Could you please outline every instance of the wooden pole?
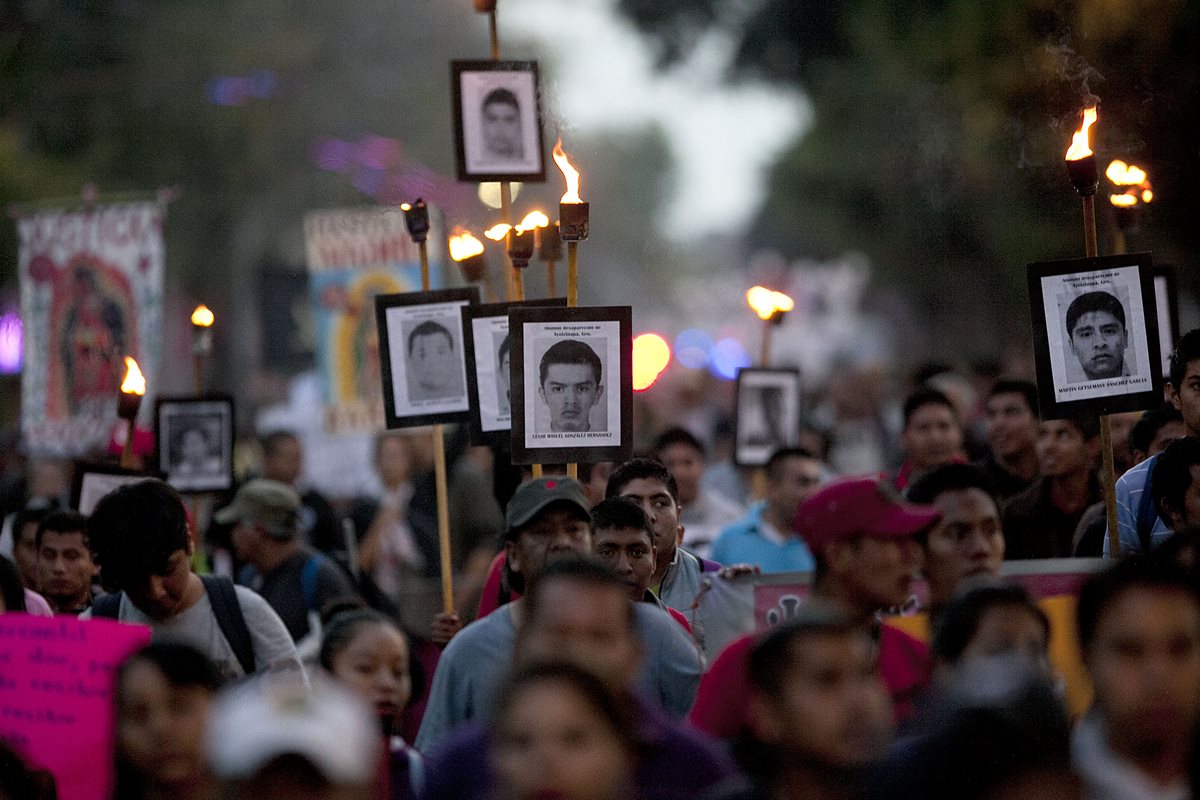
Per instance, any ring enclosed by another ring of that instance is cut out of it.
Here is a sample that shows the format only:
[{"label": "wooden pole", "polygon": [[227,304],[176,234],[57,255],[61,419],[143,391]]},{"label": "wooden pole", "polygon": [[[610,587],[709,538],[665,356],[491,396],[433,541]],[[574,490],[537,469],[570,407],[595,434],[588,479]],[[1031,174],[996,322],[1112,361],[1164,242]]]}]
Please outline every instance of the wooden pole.
[{"label": "wooden pole", "polygon": [[498,61],[500,58],[500,50],[498,32],[497,13],[494,7],[488,14],[489,24],[489,32],[491,48],[491,54],[492,60]]},{"label": "wooden pole", "polygon": [[[453,570],[449,524],[447,471],[443,424],[433,425],[433,446],[440,569],[443,600],[443,611],[447,614],[453,614],[455,610],[453,587]],[[427,244],[424,240],[418,243],[422,285],[422,291],[429,291],[431,287]]]},{"label": "wooden pole", "polygon": [[[1117,558],[1120,554],[1119,537],[1115,485],[1116,478],[1112,444],[1111,424],[1108,415],[1100,415],[1100,428],[1102,459],[1102,477],[1109,549],[1110,557]],[[1082,199],[1083,224],[1085,241],[1085,253],[1089,258],[1098,256],[1098,247],[1095,214],[1095,195],[1084,195]]]},{"label": "wooden pole", "polygon": [[[524,299],[523,281],[518,269],[514,268],[508,252],[509,248],[509,238],[512,234],[511,229],[505,238],[504,268],[506,292],[505,299],[510,301]],[[500,185],[501,221],[507,225],[512,225],[512,208],[511,185],[503,181]]]},{"label": "wooden pole", "polygon": [[124,443],[120,460],[120,466],[125,469],[134,469],[135,467],[133,452],[133,444],[135,429],[135,418],[128,418],[128,426],[127,435]]},{"label": "wooden pole", "polygon": [[556,262],[552,260],[545,262],[547,274],[547,297],[553,297],[557,295],[556,266]]},{"label": "wooden pole", "polygon": [[[567,306],[573,308],[578,306],[578,241],[567,241]],[[566,467],[568,477],[578,480],[578,468],[577,463],[568,463]]]},{"label": "wooden pole", "polygon": [[764,322],[759,363],[761,367],[765,368],[769,367],[770,359],[772,336],[772,329],[774,324],[770,319]]}]

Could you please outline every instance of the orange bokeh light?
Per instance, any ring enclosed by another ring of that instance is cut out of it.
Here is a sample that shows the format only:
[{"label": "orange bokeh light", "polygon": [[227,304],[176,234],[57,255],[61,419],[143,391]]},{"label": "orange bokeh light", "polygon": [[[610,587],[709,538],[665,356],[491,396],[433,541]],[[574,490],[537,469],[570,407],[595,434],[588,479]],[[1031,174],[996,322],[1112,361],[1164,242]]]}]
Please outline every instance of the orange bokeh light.
[{"label": "orange bokeh light", "polygon": [[663,337],[654,333],[644,333],[637,336],[633,341],[633,387],[635,391],[643,391],[651,387],[671,362],[671,348]]}]

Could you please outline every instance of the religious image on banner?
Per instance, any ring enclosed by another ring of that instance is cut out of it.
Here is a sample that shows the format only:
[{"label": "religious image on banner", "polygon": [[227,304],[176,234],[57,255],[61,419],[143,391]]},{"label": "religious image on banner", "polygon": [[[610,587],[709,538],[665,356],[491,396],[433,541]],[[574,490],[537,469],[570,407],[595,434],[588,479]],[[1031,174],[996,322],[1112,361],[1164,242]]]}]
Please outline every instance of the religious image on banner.
[{"label": "religious image on banner", "polygon": [[[334,434],[379,431],[384,425],[379,342],[375,314],[375,296],[420,290],[419,253],[405,226],[403,214],[398,209],[370,208],[310,212],[305,219],[307,260],[310,276],[310,296],[315,318],[317,363],[322,383],[325,429]],[[433,251],[441,240],[434,214],[428,244]]]},{"label": "religious image on banner", "polygon": [[[153,396],[161,348],[164,247],[162,237],[163,207],[156,203],[107,205],[88,211],[46,211],[18,220],[19,250],[18,262],[25,350],[22,386],[22,436],[30,452],[76,457],[105,446],[114,432],[118,390],[125,371],[124,356],[134,356],[147,379],[148,395]],[[141,406],[148,415],[153,402]]]}]

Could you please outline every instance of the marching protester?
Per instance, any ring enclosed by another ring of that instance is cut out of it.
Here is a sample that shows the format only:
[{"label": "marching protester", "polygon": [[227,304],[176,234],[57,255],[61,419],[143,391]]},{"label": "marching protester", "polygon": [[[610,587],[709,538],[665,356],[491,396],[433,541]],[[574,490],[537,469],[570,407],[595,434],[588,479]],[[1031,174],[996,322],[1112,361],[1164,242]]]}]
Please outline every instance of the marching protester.
[{"label": "marching protester", "polygon": [[58,511],[47,514],[37,526],[36,545],[38,557],[38,581],[41,591],[55,613],[77,616],[92,606],[93,584],[98,575],[98,568],[94,562],[86,528],[86,518],[76,512]]},{"label": "marching protester", "polygon": [[1028,381],[1004,378],[993,383],[986,401],[986,436],[989,452],[980,464],[994,487],[997,500],[1002,502],[1026,489],[1038,475],[1039,463],[1036,446],[1038,435],[1038,402],[1036,385]]},{"label": "marching protester", "polygon": [[681,509],[680,522],[684,528],[683,546],[699,557],[710,557],[712,544],[722,530],[742,516],[742,510],[722,494],[701,484],[707,464],[706,449],[699,439],[683,427],[667,429],[654,440],[654,456],[667,468],[676,481]]},{"label": "marching protester", "polygon": [[197,575],[191,568],[192,545],[182,500],[174,489],[159,480],[149,479],[121,487],[102,498],[88,519],[87,534],[100,570],[101,583],[110,592],[94,604],[81,618],[108,618],[150,626],[157,639],[177,638],[193,645],[212,661],[226,679],[237,679],[263,671],[295,671],[303,678],[304,670],[290,633],[270,605],[259,595],[224,578]]},{"label": "marching protester", "polygon": [[276,430],[261,437],[262,461],[261,478],[276,481],[292,488],[299,494],[301,504],[298,512],[297,527],[302,541],[320,551],[330,554],[341,552],[345,547],[342,524],[338,515],[326,497],[314,488],[300,485],[304,466],[304,450],[299,436],[292,431]]},{"label": "marching protester", "polygon": [[285,624],[302,658],[313,661],[320,645],[320,611],[333,599],[354,595],[355,591],[348,577],[332,560],[301,540],[299,527],[301,498],[289,485],[267,479],[254,479],[240,487],[231,504],[214,512],[214,519],[221,524],[233,524],[232,541],[236,555],[244,564],[236,582],[252,589],[269,603]]},{"label": "marching protester", "polygon": [[[580,483],[568,478],[551,477],[531,480],[518,488],[506,508],[505,531],[507,581],[525,596],[468,625],[449,642],[438,664],[416,746],[426,755],[445,740],[455,727],[469,720],[490,716],[505,669],[512,663],[513,643],[528,620],[527,596],[553,562],[590,556],[593,546],[590,511]],[[699,651],[685,631],[667,615],[645,603],[633,603],[634,618],[644,651],[640,682],[645,691],[676,716],[683,716],[692,705],[701,669]]]},{"label": "marching protester", "polygon": [[1172,532],[1200,524],[1200,437],[1185,436],[1170,443],[1158,456],[1151,474],[1151,496],[1159,517]]},{"label": "marching protester", "polygon": [[905,459],[895,476],[895,487],[902,491],[916,478],[926,471],[942,464],[964,461],[964,433],[959,410],[945,394],[933,388],[924,388],[909,396],[904,403],[903,414],[904,422],[900,437]]},{"label": "marching protester", "polygon": [[[694,797],[732,774],[731,764],[714,742],[673,720],[654,686],[645,680],[645,668],[662,648],[654,636],[685,637],[676,625],[643,603],[630,602],[626,584],[605,565],[582,559],[567,559],[550,563],[520,602],[523,620],[510,661],[498,666],[514,665],[514,684],[521,684],[521,669],[541,663],[563,661],[596,677],[617,703],[631,710],[620,726],[619,737],[634,744],[632,770],[636,794],[630,796],[647,800]],[[568,752],[588,746],[589,741],[566,725],[564,709],[536,706],[518,708],[513,703],[511,688],[498,690],[497,710],[489,722],[465,726],[451,736],[440,749],[425,752],[431,757],[426,800],[484,800],[503,788],[493,783],[497,776],[504,776],[508,741],[516,727],[530,719],[545,721],[545,727],[524,737],[523,748],[540,749],[548,761],[525,761],[526,768],[541,767],[551,776],[567,765],[548,763],[555,750]],[[682,688],[695,683],[694,663],[679,657],[674,663],[663,663],[658,672]],[[622,772],[617,771],[589,789],[602,794],[614,778],[619,786]],[[538,782],[541,772],[525,776],[525,781]],[[556,748],[555,737],[564,743]]]}]

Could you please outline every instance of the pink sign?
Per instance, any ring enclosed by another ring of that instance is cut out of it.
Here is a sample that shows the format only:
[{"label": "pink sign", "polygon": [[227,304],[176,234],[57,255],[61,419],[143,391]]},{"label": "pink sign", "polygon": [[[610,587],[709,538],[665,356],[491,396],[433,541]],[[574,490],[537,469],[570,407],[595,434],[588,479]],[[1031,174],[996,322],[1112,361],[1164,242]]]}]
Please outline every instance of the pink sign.
[{"label": "pink sign", "polygon": [[47,769],[54,775],[60,800],[105,800],[110,790],[112,755],[113,719],[111,694],[115,669],[122,660],[150,639],[150,628],[104,620],[83,621],[69,617],[38,617],[15,614],[0,614],[0,736],[15,745],[31,761]]}]

